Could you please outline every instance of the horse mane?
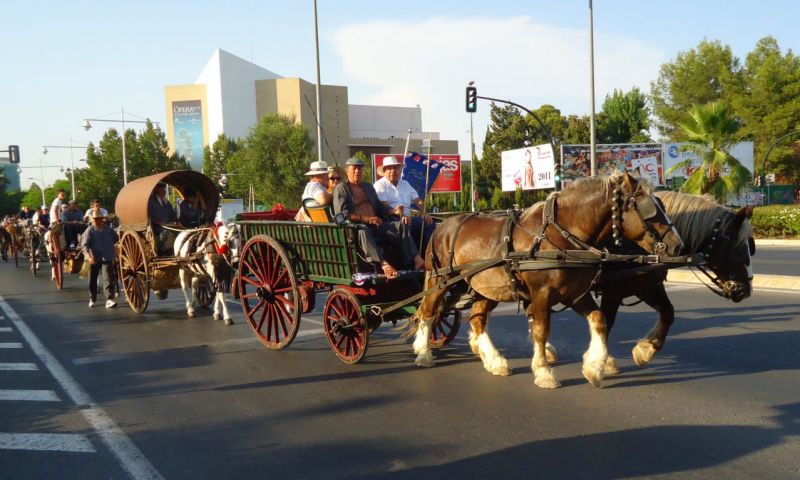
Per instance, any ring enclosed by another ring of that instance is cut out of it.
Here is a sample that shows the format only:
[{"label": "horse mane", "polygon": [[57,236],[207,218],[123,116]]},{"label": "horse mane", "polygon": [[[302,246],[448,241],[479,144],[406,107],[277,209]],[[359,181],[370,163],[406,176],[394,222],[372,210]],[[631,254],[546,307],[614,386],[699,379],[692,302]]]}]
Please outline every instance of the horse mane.
[{"label": "horse mane", "polygon": [[[685,243],[684,251],[688,253],[696,253],[713,232],[716,225],[716,219],[720,217],[719,231],[724,233],[736,218],[736,214],[728,208],[720,204],[710,195],[701,196],[669,191],[661,191],[656,194],[664,204],[666,211],[678,233]],[[744,221],[734,242],[734,248],[744,247],[752,233],[752,228],[749,221]]]}]

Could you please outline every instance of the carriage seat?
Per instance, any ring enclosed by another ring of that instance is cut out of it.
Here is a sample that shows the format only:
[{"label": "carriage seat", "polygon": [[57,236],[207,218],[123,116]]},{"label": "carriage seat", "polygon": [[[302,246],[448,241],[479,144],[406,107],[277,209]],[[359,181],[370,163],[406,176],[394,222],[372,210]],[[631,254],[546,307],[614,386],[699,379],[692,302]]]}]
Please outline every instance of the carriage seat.
[{"label": "carriage seat", "polygon": [[302,207],[307,218],[316,223],[333,223],[334,219],[332,205],[326,205],[320,206],[312,199],[308,198],[303,201]]}]

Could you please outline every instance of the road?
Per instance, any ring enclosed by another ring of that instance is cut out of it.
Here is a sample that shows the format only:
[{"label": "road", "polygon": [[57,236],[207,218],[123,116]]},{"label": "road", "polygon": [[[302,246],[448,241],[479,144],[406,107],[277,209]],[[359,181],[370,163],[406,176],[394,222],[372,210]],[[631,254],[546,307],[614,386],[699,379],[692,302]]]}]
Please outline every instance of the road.
[{"label": "road", "polygon": [[756,247],[756,254],[752,259],[755,274],[782,275],[800,275],[800,247],[770,246],[764,246],[760,245]]},{"label": "road", "polygon": [[623,310],[612,335],[612,352],[619,357],[622,373],[606,380],[602,389],[591,388],[580,375],[580,359],[589,341],[585,321],[565,311],[554,318],[552,339],[561,354],[556,372],[564,387],[544,391],[533,385],[525,320],[508,304],[493,318],[491,332],[498,347],[509,359],[514,375],[492,378],[468,350],[465,327],[452,345],[437,353],[438,364],[430,369],[415,368],[409,346],[386,326],[376,331],[364,362],[353,367],[338,362],[321,334],[319,311],[305,317],[300,335],[287,351],[271,352],[259,345],[242,322],[228,328],[205,313],[194,319],[185,318],[174,290],[166,301],[153,300],[146,315],[136,315],[127,309],[88,308],[84,281],[74,276],[65,278],[65,290],[59,293],[45,277],[33,279],[26,270],[0,263],[0,431],[0,479],[172,478],[414,478],[754,478],[787,479],[800,477],[800,355],[800,314],[796,292],[760,291],[739,305],[717,298],[700,285],[670,285],[678,319],[665,348],[650,367],[639,370],[630,359],[630,348],[651,326],[654,314],[641,306]]}]

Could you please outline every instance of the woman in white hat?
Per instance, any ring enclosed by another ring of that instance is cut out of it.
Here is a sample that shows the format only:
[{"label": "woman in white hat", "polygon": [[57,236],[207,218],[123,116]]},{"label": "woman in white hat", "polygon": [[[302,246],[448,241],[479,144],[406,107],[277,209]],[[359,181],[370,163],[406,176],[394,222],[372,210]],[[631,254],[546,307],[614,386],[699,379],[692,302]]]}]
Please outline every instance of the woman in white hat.
[{"label": "woman in white hat", "polygon": [[[316,161],[311,163],[310,170],[304,174],[310,177],[302,195],[301,202],[310,199],[317,203],[317,207],[330,204],[332,200],[332,195],[327,191],[328,179],[328,166],[326,162],[322,161]],[[298,221],[311,221],[305,215],[302,207],[295,218]]]}]

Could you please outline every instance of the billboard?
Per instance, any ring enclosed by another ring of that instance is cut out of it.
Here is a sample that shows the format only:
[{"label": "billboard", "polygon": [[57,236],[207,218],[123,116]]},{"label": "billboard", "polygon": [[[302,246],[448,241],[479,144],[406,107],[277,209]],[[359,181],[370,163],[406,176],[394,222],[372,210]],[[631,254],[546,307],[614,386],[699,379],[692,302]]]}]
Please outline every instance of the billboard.
[{"label": "billboard", "polygon": [[188,101],[172,101],[172,108],[175,152],[185,157],[192,169],[196,171],[201,171],[203,166],[204,158],[203,152],[204,148],[204,142],[201,100],[190,100]]},{"label": "billboard", "polygon": [[[438,175],[431,188],[429,193],[452,193],[461,191],[461,164],[460,155],[456,154],[433,154],[429,157],[440,165]],[[383,159],[390,156],[400,159],[402,154],[372,154],[372,161],[373,183],[377,180],[377,167],[383,165]],[[408,181],[406,168],[404,168],[402,178]],[[413,156],[413,152],[410,152],[410,156]],[[421,157],[427,158],[427,156],[421,155]]]},{"label": "billboard", "polygon": [[503,191],[514,191],[518,188],[525,190],[555,188],[554,169],[554,156],[552,146],[548,144],[541,145],[501,152],[501,186]]},{"label": "billboard", "polygon": [[[596,144],[596,151],[597,171],[598,175],[608,175],[618,171],[627,171],[632,174],[646,178],[654,185],[663,185],[662,145],[657,143],[650,143],[646,144]],[[578,178],[591,176],[590,155],[590,145],[562,145],[561,149],[562,157],[562,177],[564,185]]]},{"label": "billboard", "polygon": [[[701,158],[694,153],[684,150],[685,143],[664,143],[664,161],[663,166],[665,174],[665,178],[681,177],[685,178],[691,175],[701,164]],[[752,174],[754,170],[754,144],[750,141],[736,143],[730,151],[732,156],[738,160],[743,166],[749,170]],[[687,159],[691,160],[691,164],[681,170],[670,173],[666,173],[672,166]],[[724,170],[723,174],[728,173]]]}]

